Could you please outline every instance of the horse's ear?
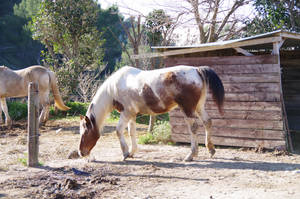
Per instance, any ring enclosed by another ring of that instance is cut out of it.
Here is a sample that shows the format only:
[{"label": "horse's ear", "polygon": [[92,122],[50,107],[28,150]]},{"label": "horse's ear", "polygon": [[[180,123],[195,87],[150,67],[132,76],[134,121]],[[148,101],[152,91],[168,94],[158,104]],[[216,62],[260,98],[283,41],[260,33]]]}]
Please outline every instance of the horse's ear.
[{"label": "horse's ear", "polygon": [[91,122],[88,116],[84,116],[84,121],[85,119],[86,123],[91,123]]},{"label": "horse's ear", "polygon": [[82,115],[80,115],[80,120],[83,120],[84,118],[84,116]]},{"label": "horse's ear", "polygon": [[90,129],[91,129],[93,125],[92,125],[91,121],[88,116],[84,116],[84,119],[86,123],[86,126]]}]

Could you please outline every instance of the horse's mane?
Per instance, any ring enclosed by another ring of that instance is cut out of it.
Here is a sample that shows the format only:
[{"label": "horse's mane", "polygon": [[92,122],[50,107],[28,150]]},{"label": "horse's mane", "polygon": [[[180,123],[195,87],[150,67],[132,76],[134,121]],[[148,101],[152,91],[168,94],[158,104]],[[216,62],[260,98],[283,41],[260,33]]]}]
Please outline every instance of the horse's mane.
[{"label": "horse's mane", "polygon": [[87,116],[92,120],[94,120],[94,124],[98,129],[100,131],[102,130],[106,117],[109,113],[111,111],[112,101],[110,95],[109,97],[108,84],[109,84],[108,80],[112,78],[108,78],[100,87],[97,92],[88,108],[86,115]]}]

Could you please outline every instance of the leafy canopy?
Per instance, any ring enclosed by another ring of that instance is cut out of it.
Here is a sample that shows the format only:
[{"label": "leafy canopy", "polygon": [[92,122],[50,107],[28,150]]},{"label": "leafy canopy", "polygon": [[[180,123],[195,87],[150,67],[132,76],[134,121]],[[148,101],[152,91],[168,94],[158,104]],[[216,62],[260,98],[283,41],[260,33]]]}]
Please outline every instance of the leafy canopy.
[{"label": "leafy canopy", "polygon": [[90,69],[100,68],[103,55],[101,35],[96,27],[98,10],[101,8],[92,0],[58,0],[54,1],[50,0],[44,0],[41,5],[40,11],[38,12],[37,16],[33,17],[32,24],[32,30],[34,39],[41,41],[48,50],[43,52],[45,64],[53,67],[57,74],[62,88],[65,88],[66,94],[75,94],[78,83],[78,75],[85,70]]},{"label": "leafy canopy", "polygon": [[279,0],[254,0],[254,4],[257,14],[254,19],[245,23],[247,24],[246,33],[249,35],[253,35],[272,31],[280,29],[283,29],[291,31],[295,31],[300,32],[300,2],[297,0],[289,0],[285,1]]}]

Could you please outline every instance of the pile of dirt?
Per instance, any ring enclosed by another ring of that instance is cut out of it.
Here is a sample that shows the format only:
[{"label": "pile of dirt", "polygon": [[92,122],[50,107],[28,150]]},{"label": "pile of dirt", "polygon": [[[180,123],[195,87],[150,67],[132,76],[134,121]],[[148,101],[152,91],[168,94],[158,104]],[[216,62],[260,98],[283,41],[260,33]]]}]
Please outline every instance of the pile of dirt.
[{"label": "pile of dirt", "polygon": [[100,196],[106,190],[106,186],[102,184],[108,184],[112,186],[118,186],[119,178],[108,176],[102,172],[94,170],[84,171],[74,168],[64,167],[54,169],[48,168],[49,170],[44,172],[40,172],[36,174],[16,179],[9,179],[4,181],[0,183],[0,187],[3,189],[9,189],[13,190],[18,189],[29,190],[24,197],[28,197],[29,198],[34,195],[36,199],[37,198],[93,198],[96,196]]}]

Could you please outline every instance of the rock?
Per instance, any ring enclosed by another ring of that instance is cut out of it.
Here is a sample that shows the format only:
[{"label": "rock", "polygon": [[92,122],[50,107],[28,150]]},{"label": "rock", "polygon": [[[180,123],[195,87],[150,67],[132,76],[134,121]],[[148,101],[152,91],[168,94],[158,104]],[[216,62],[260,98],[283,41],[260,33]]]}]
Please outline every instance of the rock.
[{"label": "rock", "polygon": [[71,151],[68,155],[68,159],[78,159],[80,157],[77,150],[75,150]]},{"label": "rock", "polygon": [[64,183],[65,184],[63,184],[66,189],[70,189],[74,190],[79,188],[80,186],[75,179],[71,179],[67,178]]}]

